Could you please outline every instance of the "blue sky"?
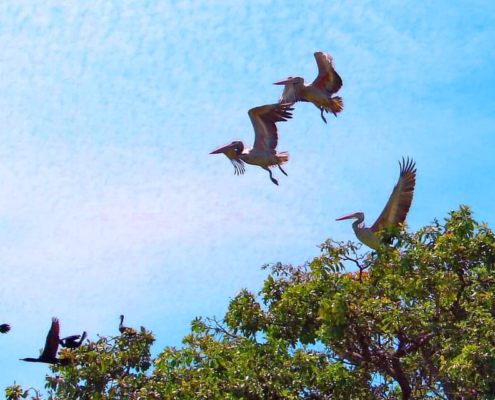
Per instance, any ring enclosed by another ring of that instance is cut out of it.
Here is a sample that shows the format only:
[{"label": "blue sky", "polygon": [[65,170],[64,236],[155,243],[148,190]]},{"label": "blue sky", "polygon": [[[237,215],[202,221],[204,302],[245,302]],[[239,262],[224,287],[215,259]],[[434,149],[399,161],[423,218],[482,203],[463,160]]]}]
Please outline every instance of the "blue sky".
[{"label": "blue sky", "polygon": [[[312,1],[56,1],[21,0],[0,4],[0,191],[0,322],[10,322],[13,331],[0,337],[0,389],[13,383],[43,388],[47,366],[20,362],[18,358],[36,356],[43,345],[53,315],[60,319],[62,336],[88,331],[91,340],[98,334],[117,335],[118,316],[125,313],[127,326],[145,326],[157,335],[155,353],[167,345],[179,345],[195,316],[222,316],[230,300],[243,286],[257,292],[267,272],[259,269],[265,262],[303,263],[320,254],[317,246],[330,237],[339,240],[355,239],[350,222],[335,222],[336,217],[362,209],[371,225],[379,215],[398,177],[398,159],[408,155],[418,162],[417,188],[407,223],[413,231],[463,204],[471,205],[478,220],[494,225],[493,185],[495,130],[495,51],[494,3],[489,1],[384,2]],[[237,176],[226,157],[208,155],[212,150],[237,138],[252,146],[253,132],[247,113],[250,108],[277,101],[281,87],[271,84],[294,74],[311,81],[316,75],[315,50],[330,53],[343,82],[344,111],[325,126],[313,105],[297,103],[293,120],[279,124],[279,151],[289,151],[288,177],[273,171],[281,186],[274,186],[263,169],[248,165],[245,176]]]}]

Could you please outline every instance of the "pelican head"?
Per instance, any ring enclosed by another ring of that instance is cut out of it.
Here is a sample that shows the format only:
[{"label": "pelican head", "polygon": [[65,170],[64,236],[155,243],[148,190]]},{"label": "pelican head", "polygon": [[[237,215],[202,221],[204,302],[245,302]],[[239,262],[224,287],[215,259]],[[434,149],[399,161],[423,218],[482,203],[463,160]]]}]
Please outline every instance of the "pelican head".
[{"label": "pelican head", "polygon": [[240,141],[236,140],[226,145],[220,147],[212,151],[210,154],[219,154],[223,153],[227,155],[231,153],[237,154],[235,155],[241,154],[244,149],[244,145],[242,141]]},{"label": "pelican head", "polygon": [[304,84],[304,78],[300,77],[288,77],[287,79],[277,82],[273,83],[276,85],[281,85],[294,84],[292,85]]},{"label": "pelican head", "polygon": [[244,174],[245,170],[244,164],[241,158],[239,157],[242,153],[244,149],[244,145],[242,141],[237,140],[225,145],[220,147],[211,152],[210,154],[219,154],[223,153],[230,160],[233,165],[235,169],[235,174],[237,175]]},{"label": "pelican head", "polygon": [[349,219],[356,219],[360,222],[364,221],[364,213],[360,211],[356,212],[342,216],[336,219],[336,221],[339,221]]}]

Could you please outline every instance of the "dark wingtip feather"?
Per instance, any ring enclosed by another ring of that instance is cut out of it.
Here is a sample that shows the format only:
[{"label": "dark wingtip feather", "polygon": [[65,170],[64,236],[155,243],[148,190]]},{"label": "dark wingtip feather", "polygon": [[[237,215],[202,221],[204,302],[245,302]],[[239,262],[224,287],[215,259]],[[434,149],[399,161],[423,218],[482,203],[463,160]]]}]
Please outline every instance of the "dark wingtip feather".
[{"label": "dark wingtip feather", "polygon": [[293,106],[292,108],[291,106],[295,103],[283,103],[278,105],[274,110],[273,108],[274,118],[274,122],[282,122],[292,118],[292,113],[290,112],[294,110]]},{"label": "dark wingtip feather", "polygon": [[407,156],[406,158],[402,157],[402,163],[399,159],[400,173],[401,175],[409,172],[416,173],[416,165],[413,159],[408,158]]}]

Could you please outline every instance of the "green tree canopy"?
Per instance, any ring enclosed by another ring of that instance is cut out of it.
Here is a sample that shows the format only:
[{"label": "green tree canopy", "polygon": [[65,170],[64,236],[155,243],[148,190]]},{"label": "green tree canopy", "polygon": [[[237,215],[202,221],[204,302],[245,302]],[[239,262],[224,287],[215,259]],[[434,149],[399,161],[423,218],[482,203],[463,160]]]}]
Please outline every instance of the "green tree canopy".
[{"label": "green tree canopy", "polygon": [[[393,247],[386,247],[375,253],[361,253],[359,244],[328,241],[321,247],[321,255],[302,267],[274,264],[258,296],[244,289],[231,301],[224,319],[200,318],[193,321],[191,333],[185,337],[181,348],[167,347],[155,359],[149,355],[154,336],[144,328],[136,334],[125,333],[115,338],[103,337],[76,350],[63,350],[61,356],[72,359],[69,366],[51,365],[52,375],[46,378],[49,399],[373,399],[466,399],[495,398],[495,235],[486,225],[476,223],[468,207],[461,207],[441,224],[437,221],[413,234],[400,231]],[[38,392],[14,385],[6,389],[7,399],[41,398]]]}]

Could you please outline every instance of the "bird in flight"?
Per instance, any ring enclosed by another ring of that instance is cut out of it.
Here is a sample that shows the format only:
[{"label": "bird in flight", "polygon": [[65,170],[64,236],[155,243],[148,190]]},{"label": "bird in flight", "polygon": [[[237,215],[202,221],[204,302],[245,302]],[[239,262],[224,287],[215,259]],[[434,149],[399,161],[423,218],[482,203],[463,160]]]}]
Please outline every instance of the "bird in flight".
[{"label": "bird in flight", "polygon": [[37,358],[24,358],[20,360],[30,362],[35,362],[52,364],[56,364],[67,365],[70,361],[67,359],[59,359],[56,357],[58,349],[59,343],[60,324],[58,318],[52,318],[52,323],[46,339],[45,348],[40,352],[40,356]]},{"label": "bird in flight", "polygon": [[364,220],[364,213],[360,211],[337,218],[337,221],[348,219],[356,219],[352,225],[354,231],[358,239],[367,246],[376,250],[380,247],[381,242],[377,233],[392,226],[395,227],[404,222],[409,211],[413,198],[416,180],[416,169],[414,160],[402,158],[402,164],[399,160],[400,172],[400,176],[385,207],[379,217],[371,227],[367,227],[362,224]]},{"label": "bird in flight", "polygon": [[10,325],[8,324],[0,324],[0,333],[4,334],[8,333],[11,329]]},{"label": "bird in flight", "polygon": [[222,153],[227,156],[234,166],[236,175],[244,174],[245,170],[244,163],[259,166],[269,172],[270,179],[274,184],[278,185],[278,181],[274,178],[270,168],[276,166],[287,176],[287,174],[280,166],[289,160],[289,154],[286,152],[277,153],[276,149],[278,142],[278,132],[276,123],[286,121],[292,117],[291,108],[292,103],[276,103],[253,108],[248,113],[252,123],[255,133],[255,138],[253,147],[245,147],[242,141],[236,140],[213,151],[209,154],[218,154]]},{"label": "bird in flight", "polygon": [[291,77],[273,84],[278,85],[285,85],[284,89],[279,99],[280,103],[293,103],[298,101],[311,102],[321,111],[321,117],[326,124],[327,121],[323,114],[325,112],[330,112],[337,116],[343,109],[343,101],[341,97],[337,96],[332,97],[332,95],[338,92],[342,86],[343,82],[340,76],[335,70],[332,57],[323,52],[315,52],[314,56],[316,60],[319,72],[315,80],[309,84],[304,84],[304,78],[300,77]]},{"label": "bird in flight", "polygon": [[74,349],[80,347],[82,343],[87,336],[87,332],[85,330],[82,335],[73,335],[63,338],[59,340],[59,343],[62,347],[67,348]]}]

